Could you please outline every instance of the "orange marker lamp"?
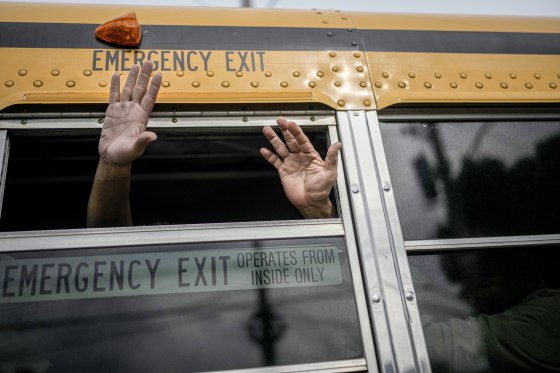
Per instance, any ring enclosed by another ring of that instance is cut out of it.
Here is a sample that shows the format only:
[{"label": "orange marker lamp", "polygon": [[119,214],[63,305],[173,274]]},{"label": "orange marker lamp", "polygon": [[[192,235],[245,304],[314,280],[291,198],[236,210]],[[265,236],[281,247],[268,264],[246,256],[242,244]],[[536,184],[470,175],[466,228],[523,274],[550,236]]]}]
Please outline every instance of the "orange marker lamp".
[{"label": "orange marker lamp", "polygon": [[141,38],[141,28],[135,13],[129,13],[120,17],[119,17],[105,23],[96,28],[95,36],[100,39],[107,42],[123,46],[132,47],[136,47],[139,45]]}]

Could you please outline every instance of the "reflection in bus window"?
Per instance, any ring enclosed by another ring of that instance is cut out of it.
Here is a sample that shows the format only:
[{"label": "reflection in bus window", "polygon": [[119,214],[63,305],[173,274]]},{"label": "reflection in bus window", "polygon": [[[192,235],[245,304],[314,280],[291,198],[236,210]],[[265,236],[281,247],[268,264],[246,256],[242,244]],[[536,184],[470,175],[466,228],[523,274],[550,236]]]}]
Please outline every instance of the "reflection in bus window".
[{"label": "reflection in bus window", "polygon": [[[131,208],[135,225],[177,224],[278,220],[300,219],[301,215],[286,198],[276,170],[267,163],[259,153],[260,147],[270,146],[258,128],[252,132],[237,132],[230,130],[188,132],[184,133],[158,131],[158,140],[150,145],[142,157],[135,161],[132,167]],[[36,135],[12,136],[6,186],[0,223],[0,231],[13,231],[51,229],[84,228],[87,204],[99,156],[97,149],[99,135]],[[327,149],[327,133],[305,130],[308,136],[319,153],[324,157]]]},{"label": "reflection in bus window", "polygon": [[560,280],[555,269],[558,247],[538,248],[533,247],[528,249],[477,251],[445,254],[411,255],[409,261],[414,282],[431,364],[434,372],[533,372],[556,371],[560,370]]},{"label": "reflection in bus window", "polygon": [[[344,360],[364,357],[346,248],[342,238],[309,238],[296,240],[271,240],[142,246],[47,252],[20,252],[0,256],[1,287],[0,310],[0,372],[15,367],[46,366],[49,373],[72,372],[193,372]],[[19,282],[22,276],[31,280]]]},{"label": "reflection in bus window", "polygon": [[560,122],[488,122],[390,123],[381,123],[382,134],[392,181],[395,187],[395,197],[405,240],[415,240],[437,238],[450,238],[560,233],[560,177]]}]

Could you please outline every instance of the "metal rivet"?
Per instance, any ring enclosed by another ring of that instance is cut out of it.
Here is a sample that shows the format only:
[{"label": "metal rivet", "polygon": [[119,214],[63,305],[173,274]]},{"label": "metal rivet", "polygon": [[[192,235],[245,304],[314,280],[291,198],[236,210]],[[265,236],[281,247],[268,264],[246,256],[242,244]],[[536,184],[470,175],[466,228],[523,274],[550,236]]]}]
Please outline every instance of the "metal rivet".
[{"label": "metal rivet", "polygon": [[483,84],[480,82],[476,82],[475,85],[476,88],[481,89],[483,88]]},{"label": "metal rivet", "polygon": [[436,79],[440,79],[442,76],[442,74],[438,72],[436,72],[435,74],[434,72],[434,76]]},{"label": "metal rivet", "polygon": [[56,69],[54,69],[51,71],[51,75],[54,76],[58,76],[60,73],[60,71]]},{"label": "metal rivet", "polygon": [[330,52],[329,53],[330,58],[331,57],[335,57],[336,55],[336,53],[332,51]]},{"label": "metal rivet", "polygon": [[336,103],[340,106],[345,106],[345,102],[346,101],[340,100]]},{"label": "metal rivet", "polygon": [[432,88],[432,84],[430,82],[426,82],[425,81],[424,86],[429,89]]},{"label": "metal rivet", "polygon": [[359,44],[357,42],[353,41],[351,43],[352,46],[356,46]]},{"label": "metal rivet", "polygon": [[362,66],[358,66],[357,68],[356,66],[356,71],[360,72],[364,72],[364,68]]},{"label": "metal rivet", "polygon": [[286,81],[282,81],[280,84],[280,86],[284,88],[288,87],[288,83]]},{"label": "metal rivet", "polygon": [[225,88],[228,88],[230,85],[231,84],[227,81],[222,81],[221,86]]},{"label": "metal rivet", "polygon": [[557,88],[557,85],[554,83],[552,82],[549,84],[550,88],[555,89]]},{"label": "metal rivet", "polygon": [[321,71],[319,71],[315,74],[319,77],[323,77],[324,75],[325,74]]},{"label": "metal rivet", "polygon": [[364,100],[363,102],[364,106],[369,106],[371,105],[371,101],[369,100]]},{"label": "metal rivet", "polygon": [[376,293],[372,294],[371,302],[372,301],[374,303],[379,303],[381,300],[380,296],[377,294]]},{"label": "metal rivet", "polygon": [[374,84],[376,88],[382,88],[382,83],[380,82],[375,82],[375,84]]},{"label": "metal rivet", "polygon": [[339,67],[337,66],[333,66],[332,69],[333,72],[338,72],[339,71]]},{"label": "metal rivet", "polygon": [[354,112],[354,116],[359,116],[359,112]]},{"label": "metal rivet", "polygon": [[8,87],[12,87],[14,84],[15,83],[11,80],[9,80],[5,82],[5,86]]},{"label": "metal rivet", "polygon": [[198,81],[194,81],[190,84],[195,88],[196,88],[200,87],[200,83]]},{"label": "metal rivet", "polygon": [[270,71],[266,71],[264,75],[267,77],[271,77],[272,75],[272,73]]},{"label": "metal rivet", "polygon": [[324,13],[321,12],[320,11],[316,12],[316,14],[320,15]]},{"label": "metal rivet", "polygon": [[208,77],[212,77],[214,76],[214,72],[212,71],[207,71],[206,74]]},{"label": "metal rivet", "polygon": [[170,82],[166,81],[165,81],[163,82],[162,83],[162,87],[166,88],[170,87]]},{"label": "metal rivet", "polygon": [[105,81],[99,81],[98,85],[101,87],[105,87],[107,86],[107,82]]},{"label": "metal rivet", "polygon": [[27,75],[27,70],[23,69],[20,69],[18,72],[18,73],[20,76],[24,76]]},{"label": "metal rivet", "polygon": [[182,71],[177,71],[176,74],[177,76],[182,77],[184,76],[184,72]]},{"label": "metal rivet", "polygon": [[76,83],[75,82],[75,81],[70,80],[66,82],[66,86],[70,87],[74,87]]},{"label": "metal rivet", "polygon": [[511,79],[516,79],[517,77],[518,76],[514,73],[510,73],[509,75]]},{"label": "metal rivet", "polygon": [[90,70],[84,70],[83,73],[84,76],[90,76],[92,75],[92,71]]},{"label": "metal rivet", "polygon": [[335,81],[333,84],[335,85],[333,86],[339,87],[343,84],[339,81]]},{"label": "metal rivet", "polygon": [[244,122],[248,122],[248,118],[247,117],[243,117],[242,120]]},{"label": "metal rivet", "polygon": [[533,88],[533,85],[530,83],[526,83],[525,86],[526,88],[531,89]]},{"label": "metal rivet", "polygon": [[351,189],[353,191],[351,192],[355,194],[359,193],[359,188],[357,186],[353,186]]},{"label": "metal rivet", "polygon": [[327,36],[331,37],[333,34],[332,32],[327,32]]},{"label": "metal rivet", "polygon": [[367,82],[363,81],[362,81],[358,84],[363,88],[367,87]]},{"label": "metal rivet", "polygon": [[23,121],[22,119],[20,123],[23,125],[25,125],[29,122],[27,120],[23,119]]},{"label": "metal rivet", "polygon": [[390,73],[384,72],[381,74],[383,78],[389,78],[390,75],[388,74]]},{"label": "metal rivet", "polygon": [[541,75],[538,73],[536,73],[533,75],[535,79],[541,79]]},{"label": "metal rivet", "polygon": [[406,299],[409,301],[413,301],[414,299],[414,293],[413,293],[410,291],[409,290],[406,294]]},{"label": "metal rivet", "polygon": [[463,79],[466,79],[468,77],[466,73],[460,73],[460,77]]},{"label": "metal rivet", "polygon": [[242,77],[243,75],[244,74],[240,71],[238,71],[234,74],[238,77]]},{"label": "metal rivet", "polygon": [[313,88],[316,87],[316,83],[313,81],[311,81],[308,83],[309,87]]},{"label": "metal rivet", "polygon": [[34,81],[33,85],[36,87],[40,87],[44,84],[43,83],[41,80],[38,80]]},{"label": "metal rivet", "polygon": [[256,81],[252,81],[251,84],[252,87],[257,88],[259,85],[260,84]]},{"label": "metal rivet", "polygon": [[408,76],[411,78],[415,78],[416,76],[416,74],[412,72],[409,72]]},{"label": "metal rivet", "polygon": [[398,82],[398,84],[397,84],[399,88],[406,88],[406,83],[401,81],[402,82]]},{"label": "metal rivet", "polygon": [[104,122],[104,118],[99,118],[98,121],[99,124],[103,124]]},{"label": "metal rivet", "polygon": [[310,119],[311,121],[315,121],[316,119],[316,117],[315,116],[311,116]]},{"label": "metal rivet", "polygon": [[504,82],[501,82],[500,85],[501,88],[506,89],[508,88],[508,84]]},{"label": "metal rivet", "polygon": [[172,122],[175,123],[179,122],[178,121],[178,119],[176,118],[172,118]]},{"label": "metal rivet", "polygon": [[294,71],[292,75],[295,77],[299,77],[300,76],[300,72],[298,71]]},{"label": "metal rivet", "polygon": [[385,183],[383,186],[383,190],[387,192],[391,190],[391,185],[389,183]]},{"label": "metal rivet", "polygon": [[450,85],[450,87],[454,89],[458,87],[458,84],[454,82],[451,82]]},{"label": "metal rivet", "polygon": [[492,74],[489,73],[485,73],[486,80],[487,79],[492,79]]},{"label": "metal rivet", "polygon": [[356,58],[360,58],[361,56],[362,55],[358,52],[356,52],[352,55]]}]

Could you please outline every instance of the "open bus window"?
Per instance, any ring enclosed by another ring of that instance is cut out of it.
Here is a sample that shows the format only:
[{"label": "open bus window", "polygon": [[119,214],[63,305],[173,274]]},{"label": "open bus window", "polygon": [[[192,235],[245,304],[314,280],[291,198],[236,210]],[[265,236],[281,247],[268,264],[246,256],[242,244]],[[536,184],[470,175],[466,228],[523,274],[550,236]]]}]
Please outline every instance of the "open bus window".
[{"label": "open bus window", "polygon": [[[259,155],[259,148],[270,146],[258,129],[239,131],[218,129],[203,131],[158,131],[158,140],[149,146],[143,156],[133,162],[130,201],[134,225],[182,224],[301,219],[301,215],[290,203],[285,196],[276,170]],[[87,204],[98,160],[98,134],[58,134],[38,133],[10,137],[10,152],[0,225],[1,231],[85,228]],[[326,132],[305,131],[319,153],[324,157],[328,146]]]},{"label": "open bus window", "polygon": [[0,308],[2,337],[0,341],[0,370],[39,366],[49,368],[32,371],[65,372],[178,372],[195,372],[346,360],[364,357],[346,247],[342,237],[326,238],[311,237],[303,239],[260,240],[84,249],[43,252],[17,252],[0,255]]},{"label": "open bus window", "polygon": [[526,372],[557,371],[560,367],[560,280],[557,274],[558,246],[511,249],[471,251],[448,253],[409,255],[409,261],[433,372]]}]

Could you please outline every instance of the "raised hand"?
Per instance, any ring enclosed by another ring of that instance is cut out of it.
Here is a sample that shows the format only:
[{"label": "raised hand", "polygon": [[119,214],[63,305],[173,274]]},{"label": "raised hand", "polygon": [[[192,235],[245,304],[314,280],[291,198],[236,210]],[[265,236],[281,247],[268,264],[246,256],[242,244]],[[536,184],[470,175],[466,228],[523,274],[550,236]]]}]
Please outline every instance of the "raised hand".
[{"label": "raised hand", "polygon": [[152,61],[146,61],[141,68],[137,65],[133,66],[130,71],[122,92],[120,92],[120,76],[116,73],[112,76],[109,102],[99,144],[99,153],[102,161],[111,166],[128,166],[143,153],[148,144],[156,140],[156,134],[150,131],[146,131],[148,120],[156,99],[162,79],[160,73],[156,73],[148,86],[153,66]]},{"label": "raised hand", "polygon": [[321,218],[336,217],[336,211],[328,197],[337,179],[337,168],[338,154],[342,145],[338,143],[333,144],[328,150],[325,160],[321,158],[307,137],[296,123],[279,116],[277,123],[282,132],[285,142],[280,139],[271,127],[264,127],[263,133],[274,148],[275,153],[265,148],[260,149],[261,155],[277,169],[286,195],[292,204],[307,218]]}]

